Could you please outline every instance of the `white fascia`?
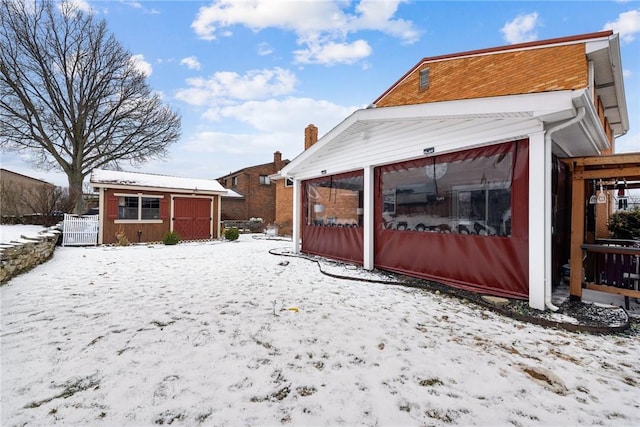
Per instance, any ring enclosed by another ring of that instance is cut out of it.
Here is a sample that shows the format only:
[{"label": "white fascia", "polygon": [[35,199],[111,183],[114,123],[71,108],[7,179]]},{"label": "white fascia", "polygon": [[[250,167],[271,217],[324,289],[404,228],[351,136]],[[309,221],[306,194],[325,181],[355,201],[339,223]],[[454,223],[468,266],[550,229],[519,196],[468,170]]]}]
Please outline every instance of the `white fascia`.
[{"label": "white fascia", "polygon": [[584,117],[579,123],[586,137],[598,153],[601,153],[610,148],[610,143],[601,122],[594,103],[588,90],[576,91],[573,101],[576,108],[585,107],[585,113]]},{"label": "white fascia", "polygon": [[572,102],[574,96],[572,90],[551,92],[493,97],[429,103],[401,106],[357,110],[321,138],[317,142],[294,159],[279,172],[282,177],[294,177],[299,174],[302,166],[306,160],[316,155],[332,142],[343,138],[351,134],[355,128],[367,123],[391,121],[414,121],[422,119],[435,119],[480,118],[527,117],[536,118],[542,121],[559,121],[568,119],[576,115],[576,110]]}]

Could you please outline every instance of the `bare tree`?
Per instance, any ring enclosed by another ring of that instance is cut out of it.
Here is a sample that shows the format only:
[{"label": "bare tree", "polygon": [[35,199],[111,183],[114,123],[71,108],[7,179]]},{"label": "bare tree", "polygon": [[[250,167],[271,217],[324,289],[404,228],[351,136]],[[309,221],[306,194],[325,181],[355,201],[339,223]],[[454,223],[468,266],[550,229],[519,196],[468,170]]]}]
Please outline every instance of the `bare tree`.
[{"label": "bare tree", "polygon": [[62,187],[51,185],[31,185],[8,181],[0,183],[0,199],[2,203],[2,207],[0,211],[3,215],[3,219],[10,219],[14,222],[31,224],[52,225],[60,221],[61,217],[61,213],[70,211],[74,206],[75,201],[71,198],[67,189]]},{"label": "bare tree", "polygon": [[30,163],[41,169],[60,169],[67,174],[70,194],[76,201],[74,211],[79,214],[84,209],[82,195],[83,180],[94,168],[109,167],[118,169],[121,162],[140,164],[152,158],[160,158],[166,155],[166,147],[180,137],[181,121],[179,115],[163,104],[159,96],[151,91],[146,82],[146,75],[136,67],[131,54],[108,32],[105,20],[98,20],[67,2],[44,0],[31,3],[24,1],[0,0],[0,149],[17,150],[29,155]]}]

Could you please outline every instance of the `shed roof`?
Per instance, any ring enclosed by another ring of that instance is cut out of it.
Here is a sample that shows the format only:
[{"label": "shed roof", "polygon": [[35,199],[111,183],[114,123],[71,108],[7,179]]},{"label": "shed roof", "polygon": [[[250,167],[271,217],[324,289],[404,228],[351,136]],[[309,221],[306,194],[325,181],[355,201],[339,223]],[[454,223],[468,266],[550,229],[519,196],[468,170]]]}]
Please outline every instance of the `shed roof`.
[{"label": "shed roof", "polygon": [[144,173],[98,169],[93,169],[90,180],[91,184],[96,187],[125,188],[139,187],[144,188],[152,188],[155,190],[162,190],[195,193],[193,192],[203,193],[225,194],[228,192],[217,180],[199,179]]}]

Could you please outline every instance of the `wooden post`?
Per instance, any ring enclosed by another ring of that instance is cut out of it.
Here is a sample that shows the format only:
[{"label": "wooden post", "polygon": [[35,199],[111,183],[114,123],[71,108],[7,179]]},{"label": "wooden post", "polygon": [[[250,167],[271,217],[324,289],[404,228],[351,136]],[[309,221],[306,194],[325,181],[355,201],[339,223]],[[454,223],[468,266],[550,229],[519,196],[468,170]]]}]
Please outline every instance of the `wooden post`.
[{"label": "wooden post", "polygon": [[573,171],[572,176],[572,200],[571,223],[570,270],[570,285],[569,290],[570,296],[570,300],[576,300],[580,301],[582,296],[583,264],[583,255],[581,247],[584,241],[585,227],[585,182],[580,173]]}]

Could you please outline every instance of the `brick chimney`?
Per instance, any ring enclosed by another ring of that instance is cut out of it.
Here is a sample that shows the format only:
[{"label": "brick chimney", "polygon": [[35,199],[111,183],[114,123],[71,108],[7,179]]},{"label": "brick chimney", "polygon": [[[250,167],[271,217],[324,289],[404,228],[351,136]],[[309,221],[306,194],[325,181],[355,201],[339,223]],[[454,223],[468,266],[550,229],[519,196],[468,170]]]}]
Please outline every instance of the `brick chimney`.
[{"label": "brick chimney", "polygon": [[280,151],[276,151],[274,154],[274,162],[275,171],[278,171],[282,169],[282,155]]},{"label": "brick chimney", "polygon": [[318,141],[318,129],[315,125],[311,124],[309,124],[305,129],[305,150],[306,150]]}]

